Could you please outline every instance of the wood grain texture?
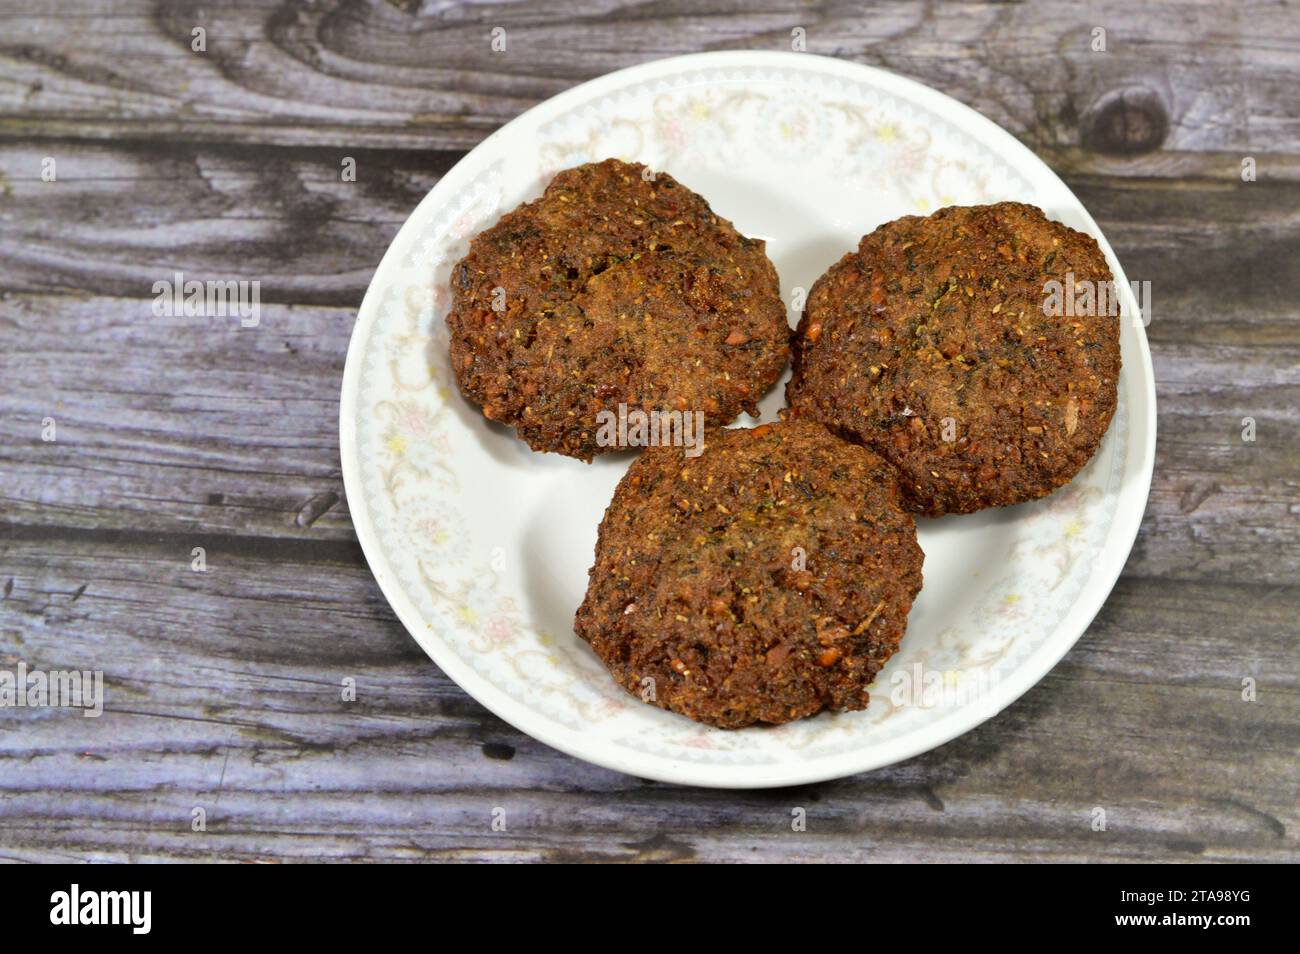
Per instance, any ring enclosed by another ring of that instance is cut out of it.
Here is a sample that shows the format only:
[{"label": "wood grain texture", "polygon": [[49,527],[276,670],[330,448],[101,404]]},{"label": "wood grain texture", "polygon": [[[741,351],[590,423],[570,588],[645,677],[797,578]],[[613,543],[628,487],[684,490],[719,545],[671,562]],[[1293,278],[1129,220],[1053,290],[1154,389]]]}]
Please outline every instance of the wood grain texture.
[{"label": "wood grain texture", "polygon": [[[136,859],[165,857],[534,858],[866,859],[967,858],[1285,859],[1294,852],[1294,700],[1297,690],[1290,622],[1295,589],[1168,581],[1124,579],[1085,639],[1047,679],[992,722],[934,752],[878,772],[822,785],[768,792],[703,792],[634,779],[576,762],[514,732],[485,712],[424,660],[379,596],[354,545],[312,554],[308,544],[256,550],[211,545],[205,574],[191,571],[188,552],[167,538],[101,537],[87,556],[54,535],[25,532],[9,546],[4,623],[18,635],[9,652],[45,669],[104,665],[108,704],[102,717],[0,710],[0,724],[21,729],[4,735],[5,799],[0,814],[0,837],[10,855]],[[1258,702],[1241,701],[1242,676],[1258,678]],[[193,807],[208,810],[208,832],[188,830]],[[794,807],[809,811],[808,832],[789,830]],[[1090,830],[1095,806],[1107,809],[1107,832]],[[507,832],[491,832],[492,809],[506,809]],[[341,701],[343,678],[356,679],[356,702]],[[1195,601],[1200,619],[1178,610]]]},{"label": "wood grain texture", "polygon": [[[1226,5],[1165,0],[1144,5],[1139,16],[1122,0],[1089,4],[1052,0],[1030,4],[801,2],[637,3],[627,1],[461,4],[414,0],[330,2],[251,0],[227,7],[190,0],[87,0],[76,17],[46,15],[10,1],[1,53],[12,75],[0,103],[8,136],[55,135],[115,139],[123,136],[305,145],[467,149],[526,108],[583,80],[626,66],[676,54],[727,49],[790,50],[792,29],[806,30],[807,51],[883,67],[920,80],[974,106],[1068,170],[1185,174],[1190,167],[1235,177],[1242,154],[1282,154],[1278,168],[1294,178],[1300,138],[1293,93],[1294,62],[1300,51],[1300,16],[1281,0]],[[1167,131],[1140,154],[1128,153],[1139,124]],[[492,29],[506,29],[506,50],[492,51]],[[1106,29],[1106,52],[1093,51],[1093,29]],[[194,29],[206,30],[204,52],[192,50]]]},{"label": "wood grain texture", "polygon": [[[0,860],[839,860],[1296,861],[1300,683],[1294,642],[1300,583],[1300,108],[1294,94],[1300,15],[1286,3],[1024,4],[961,3],[491,4],[245,0],[237,5],[89,0],[55,14],[0,0],[0,668],[103,668],[108,706],[99,720],[64,711],[0,709]],[[933,752],[883,770],[813,787],[742,793],[684,789],[610,773],[552,751],[494,718],[430,664],[392,615],[354,542],[336,445],[339,379],[356,309],[379,257],[411,209],[468,148],[527,107],[592,76],[663,56],[711,49],[786,48],[794,26],[807,29],[809,49],[907,74],[973,105],[1023,139],[1061,173],[1097,219],[1133,279],[1152,281],[1159,434],[1155,480],[1141,533],[1120,583],[1084,638],[1047,678],[997,718]],[[154,317],[152,284],[178,270],[188,277],[261,280],[262,322]],[[508,53],[490,52],[491,27],[507,28]],[[1092,27],[1107,28],[1108,53],[1089,50]],[[1245,155],[1257,157],[1259,181],[1239,180]],[[207,29],[207,53],[189,49],[192,27]],[[808,810],[808,831],[791,831],[792,808]],[[208,571],[190,569],[192,547],[206,548]],[[41,181],[43,158],[56,158],[58,182]],[[357,160],[357,182],[341,181],[343,157]],[[190,831],[193,808],[207,811],[208,831]],[[1255,418],[1258,440],[1241,441],[1242,418]],[[1090,830],[1095,807],[1107,810],[1107,832]],[[491,831],[492,809],[506,809],[507,831]],[[1258,681],[1257,701],[1241,701],[1245,677]],[[343,702],[343,679],[356,679],[357,700]],[[57,422],[57,441],[41,440],[46,417]]]}]

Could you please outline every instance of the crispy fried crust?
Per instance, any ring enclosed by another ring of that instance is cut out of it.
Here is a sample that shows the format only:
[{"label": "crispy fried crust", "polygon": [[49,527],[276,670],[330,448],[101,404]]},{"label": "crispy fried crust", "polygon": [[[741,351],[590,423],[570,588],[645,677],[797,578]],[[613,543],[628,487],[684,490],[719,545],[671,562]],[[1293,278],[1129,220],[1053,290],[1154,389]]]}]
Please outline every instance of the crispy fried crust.
[{"label": "crispy fried crust", "polygon": [[913,510],[933,516],[1014,504],[1045,496],[1074,477],[1095,453],[1115,410],[1120,363],[1119,320],[1114,314],[1045,316],[1046,282],[1103,283],[1113,280],[1102,251],[1091,237],[1047,219],[1039,208],[1005,201],[996,205],[946,208],[928,217],[905,217],[881,226],[820,278],[811,291],[795,340],[794,374],[786,393],[794,413],[819,419],[841,435],[872,448],[901,471],[904,496]]},{"label": "crispy fried crust", "polygon": [[597,443],[598,412],[625,404],[629,410],[703,411],[706,426],[725,425],[743,409],[755,414],[757,400],[776,382],[788,362],[790,333],[776,273],[760,241],[743,237],[701,198],[662,172],[648,179],[641,165],[608,160],[559,172],[540,199],[515,209],[471,241],[469,254],[452,271],[453,304],[449,316],[451,364],[461,390],[489,418],[511,426],[532,448],[587,459],[612,448]]},{"label": "crispy fried crust", "polygon": [[677,448],[649,449],[633,464],[620,483],[602,521],[588,590],[574,626],[625,689],[656,705],[721,728],[737,728],[756,723],[782,723],[827,709],[853,710],[867,707],[869,683],[898,647],[912,603],[922,584],[922,558],[912,518],[902,507],[893,470],[868,450],[842,441],[812,421],[796,421],[711,433],[704,455],[690,460]]}]

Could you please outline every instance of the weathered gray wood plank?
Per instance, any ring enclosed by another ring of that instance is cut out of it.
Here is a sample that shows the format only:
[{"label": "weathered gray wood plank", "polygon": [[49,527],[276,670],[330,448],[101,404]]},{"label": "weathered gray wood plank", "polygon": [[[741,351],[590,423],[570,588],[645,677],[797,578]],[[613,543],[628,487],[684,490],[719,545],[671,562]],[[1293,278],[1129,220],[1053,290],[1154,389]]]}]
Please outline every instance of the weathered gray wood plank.
[{"label": "weathered gray wood plank", "polygon": [[[385,858],[834,859],[913,860],[958,855],[967,859],[1286,859],[1296,852],[1296,711],[1300,701],[1289,617],[1297,589],[1143,580],[1123,581],[1085,639],[1045,681],[995,720],[934,752],[888,769],[824,785],[772,792],[683,792],[581,764],[525,737],[481,709],[426,661],[392,616],[354,548],[323,567],[280,552],[272,558],[213,550],[204,574],[168,545],[47,539],[12,541],[0,551],[0,578],[13,582],[0,606],[5,665],[104,668],[107,711],[97,720],[70,713],[0,711],[0,856],[124,859]],[[793,807],[809,810],[808,833],[789,830]],[[342,702],[339,685],[348,675],[358,681],[356,702]],[[1258,679],[1258,702],[1241,701],[1242,677]],[[194,807],[207,810],[208,831],[189,830]],[[495,807],[507,810],[507,833],[489,830]],[[1094,807],[1107,809],[1107,832],[1089,828]],[[1176,611],[1194,598],[1199,619]]]},{"label": "weathered gray wood plank", "polygon": [[[351,310],[265,305],[257,328],[241,328],[237,318],[162,318],[152,315],[149,301],[61,296],[8,296],[0,301],[0,326],[13,345],[0,356],[0,376],[6,383],[0,422],[0,520],[41,525],[150,530],[178,534],[205,533],[351,539],[338,455],[338,388],[355,313]],[[54,421],[54,442],[42,439],[47,420]]]},{"label": "weathered gray wood plank", "polygon": [[[0,181],[6,226],[0,240],[4,263],[0,287],[97,294],[151,300],[154,281],[170,280],[178,269],[188,278],[259,281],[262,303],[358,305],[375,266],[409,213],[461,154],[366,151],[197,147],[181,143],[119,142],[108,145],[59,140],[0,145]],[[356,181],[343,181],[343,158],[355,159]],[[57,181],[42,180],[42,162],[54,159]]]},{"label": "weathered gray wood plank", "polygon": [[[681,53],[744,48],[790,50],[793,29],[803,28],[808,52],[879,66],[925,81],[982,111],[1069,171],[1178,176],[1194,173],[1234,178],[1243,155],[1278,156],[1272,175],[1300,176],[1300,120],[1293,107],[1293,66],[1300,51],[1300,17],[1284,3],[1201,5],[1172,0],[1144,5],[1139,15],[1125,2],[1081,5],[1062,0],[1032,3],[793,3],[782,0],[701,6],[629,2],[458,4],[258,0],[227,7],[192,1],[90,0],[74,16],[6,0],[0,10],[6,29],[0,52],[11,81],[0,89],[0,137],[60,136],[427,149],[467,149],[524,109],[581,81],[633,64]],[[206,52],[191,50],[194,28],[206,29]],[[492,29],[506,30],[506,50],[493,52]],[[1093,51],[1093,30],[1106,29],[1106,52]]]}]

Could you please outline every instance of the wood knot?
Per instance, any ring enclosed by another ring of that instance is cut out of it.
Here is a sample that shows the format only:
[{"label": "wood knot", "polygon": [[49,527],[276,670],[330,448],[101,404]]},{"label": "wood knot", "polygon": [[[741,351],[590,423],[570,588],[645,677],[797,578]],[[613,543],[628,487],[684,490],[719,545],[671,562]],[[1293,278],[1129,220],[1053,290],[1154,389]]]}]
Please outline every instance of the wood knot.
[{"label": "wood knot", "polygon": [[1081,141],[1084,148],[1104,154],[1119,156],[1133,156],[1156,150],[1162,145],[1169,131],[1170,124],[1167,107],[1158,94],[1146,87],[1131,86],[1109,92],[1100,97],[1086,112],[1082,120]]}]

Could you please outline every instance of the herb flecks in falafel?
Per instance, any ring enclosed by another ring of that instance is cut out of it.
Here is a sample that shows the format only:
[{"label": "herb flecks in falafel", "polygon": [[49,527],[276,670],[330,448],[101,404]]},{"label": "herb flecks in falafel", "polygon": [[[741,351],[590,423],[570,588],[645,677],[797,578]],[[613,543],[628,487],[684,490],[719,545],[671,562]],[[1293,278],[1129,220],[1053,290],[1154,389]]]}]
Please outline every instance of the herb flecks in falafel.
[{"label": "herb flecks in falafel", "polygon": [[788,362],[790,333],[776,275],[762,241],[746,238],[710,210],[706,201],[664,173],[612,159],[559,172],[539,199],[517,208],[471,241],[469,254],[451,270],[453,303],[448,317],[451,365],[461,390],[491,419],[510,426],[535,450],[552,451],[585,460],[615,448],[597,439],[602,412],[616,413],[620,405],[644,411],[702,413],[708,427],[725,425],[742,410],[756,415],[758,399],[776,382]]},{"label": "herb flecks in falafel", "polygon": [[839,439],[813,421],[792,421],[715,432],[702,456],[691,460],[675,447],[648,450],[629,468],[604,515],[586,597],[574,625],[624,689],[648,702],[717,727],[737,728],[757,723],[783,723],[825,710],[866,709],[871,681],[897,649],[921,581],[922,556],[912,517],[903,509],[894,472],[872,452]]},{"label": "herb flecks in falafel", "polygon": [[786,391],[791,408],[876,451],[900,470],[904,494],[913,510],[935,516],[1019,503],[1042,497],[1071,480],[1095,453],[1115,411],[1120,364],[1119,317],[1096,295],[1091,308],[1047,308],[1055,286],[1113,289],[1113,276],[1094,238],[1050,220],[1034,206],[1006,201],[995,205],[945,208],[928,217],[908,216],[880,226],[814,284],[794,342],[794,373]]}]

